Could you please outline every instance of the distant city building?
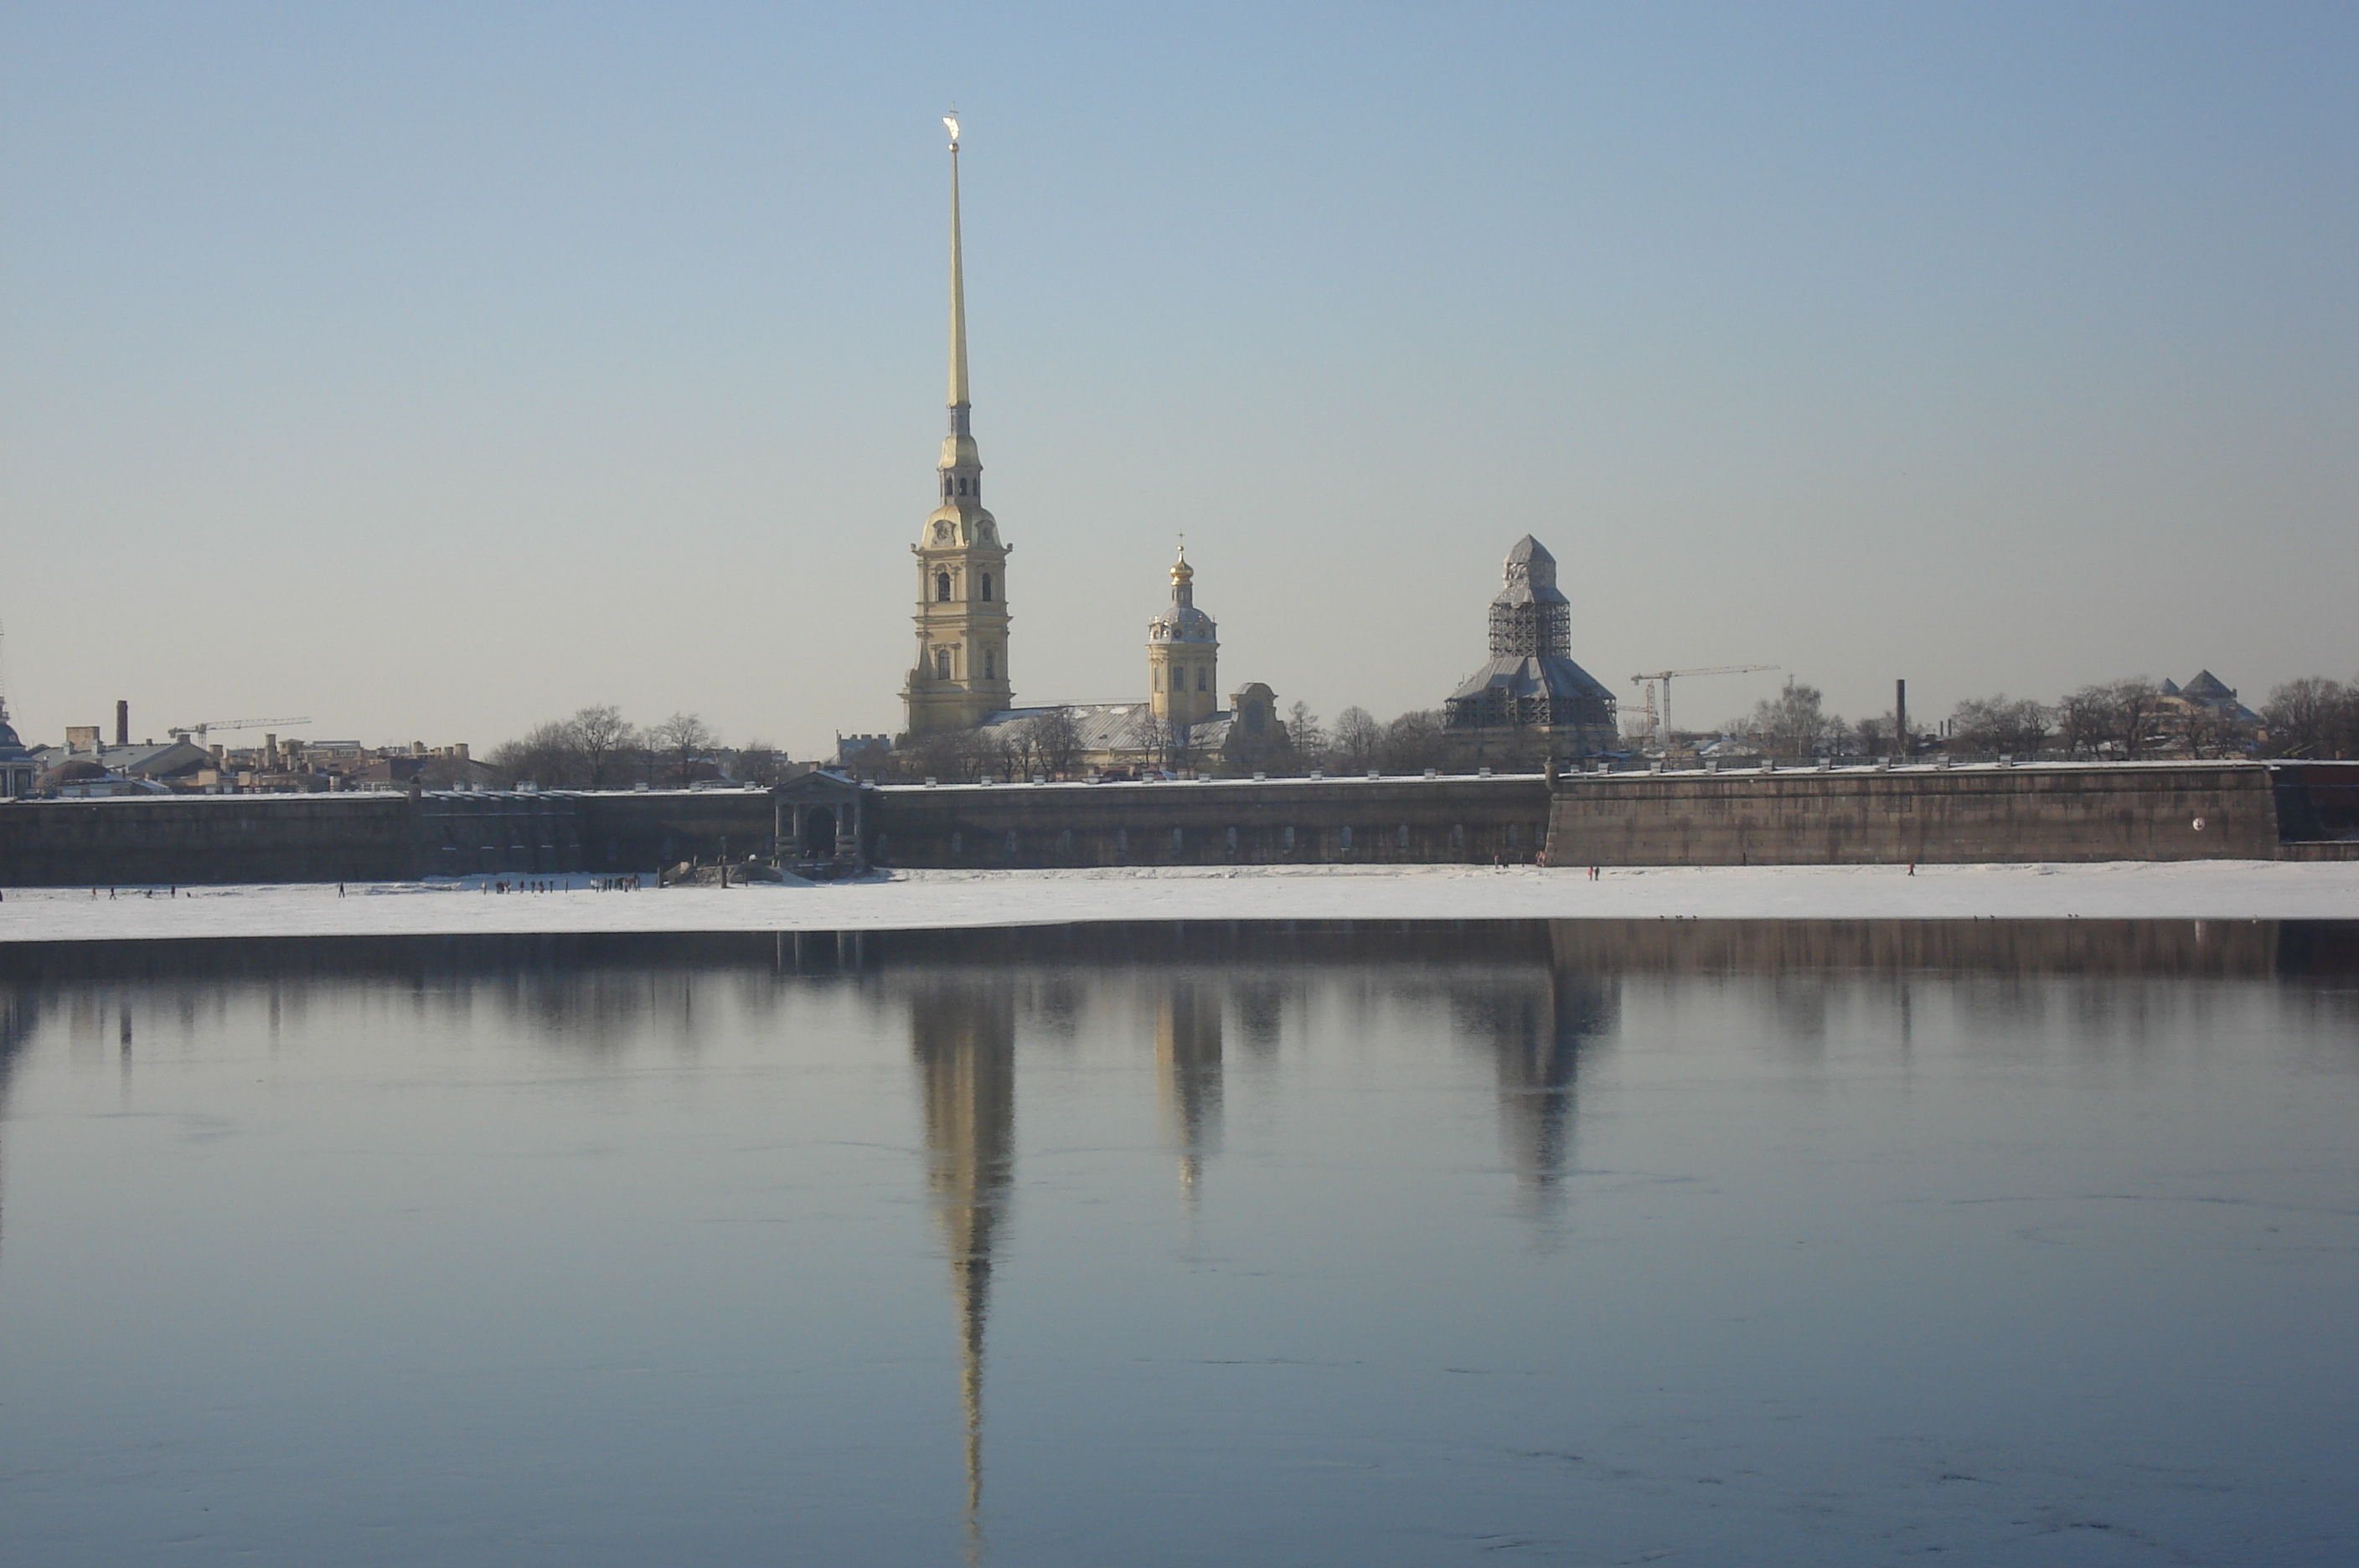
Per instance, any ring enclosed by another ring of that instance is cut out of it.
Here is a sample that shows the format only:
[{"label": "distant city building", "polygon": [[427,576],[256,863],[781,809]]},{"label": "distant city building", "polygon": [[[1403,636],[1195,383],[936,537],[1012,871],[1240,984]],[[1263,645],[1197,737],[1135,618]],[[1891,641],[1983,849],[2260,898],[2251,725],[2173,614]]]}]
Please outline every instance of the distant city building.
[{"label": "distant city building", "polygon": [[841,768],[856,771],[879,769],[888,762],[892,746],[892,737],[880,734],[845,735],[839,733],[836,737],[835,765]]},{"label": "distant city building", "polygon": [[178,783],[190,782],[196,774],[215,765],[212,753],[178,737],[160,743],[153,741],[113,746],[99,744],[97,727],[74,726],[68,729],[69,745],[41,748],[38,754],[46,770],[56,770],[76,761],[96,764],[102,771],[131,779]]},{"label": "distant city building", "polygon": [[2258,735],[2263,722],[2260,716],[2240,702],[2236,690],[2228,687],[2207,669],[2201,670],[2183,686],[2166,679],[2161,686],[2161,708],[2175,720],[2181,732],[2190,735],[2207,726],[2240,735]]},{"label": "distant city building", "polygon": [[1516,760],[1579,757],[1617,748],[1616,701],[1609,690],[1571,659],[1571,606],[1557,584],[1555,558],[1528,533],[1510,550],[1505,564],[1503,587],[1491,603],[1488,616],[1489,661],[1444,702],[1445,727],[1450,740],[1462,752]]},{"label": "distant city building", "polygon": [[35,781],[36,793],[65,799],[102,798],[171,793],[169,785],[126,776],[105,767],[84,753],[43,772]]}]

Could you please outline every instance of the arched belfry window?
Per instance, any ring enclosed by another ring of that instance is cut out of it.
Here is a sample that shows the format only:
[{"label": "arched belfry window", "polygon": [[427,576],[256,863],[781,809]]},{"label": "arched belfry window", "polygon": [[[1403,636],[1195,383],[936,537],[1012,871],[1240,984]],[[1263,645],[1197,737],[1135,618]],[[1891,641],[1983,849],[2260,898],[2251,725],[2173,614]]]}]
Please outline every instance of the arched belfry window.
[{"label": "arched belfry window", "polygon": [[1205,691],[1208,688],[1208,679],[1209,671],[1206,667],[1199,667],[1197,670],[1196,688],[1198,691]]},{"label": "arched belfry window", "polygon": [[935,584],[935,596],[938,602],[949,602],[951,598],[952,585],[951,574],[945,572],[936,574]]},{"label": "arched belfry window", "polygon": [[951,679],[951,654],[948,647],[937,649],[935,659],[937,678],[946,681]]},{"label": "arched belfry window", "polygon": [[994,599],[994,587],[992,575],[986,572],[980,575],[981,600],[987,603]]},{"label": "arched belfry window", "polygon": [[986,649],[984,656],[984,679],[992,680],[996,678],[995,650]]},{"label": "arched belfry window", "polygon": [[967,480],[962,476],[956,482],[956,490],[959,495],[964,495],[967,491]]},{"label": "arched belfry window", "polygon": [[943,493],[946,498],[951,496],[953,493],[953,483],[950,476],[945,475],[943,482]]}]

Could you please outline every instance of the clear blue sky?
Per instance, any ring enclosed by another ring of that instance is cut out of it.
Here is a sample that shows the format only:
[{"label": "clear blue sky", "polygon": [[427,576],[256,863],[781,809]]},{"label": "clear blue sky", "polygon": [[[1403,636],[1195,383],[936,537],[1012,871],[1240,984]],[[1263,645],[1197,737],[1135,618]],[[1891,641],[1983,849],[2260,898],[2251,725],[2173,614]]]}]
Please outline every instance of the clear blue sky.
[{"label": "clear blue sky", "polygon": [[[2093,679],[2213,670],[2250,698],[2300,673],[2359,674],[2359,6],[2333,5],[927,6],[18,4],[0,9],[0,583],[7,696],[31,738],[135,704],[134,731],[240,714],[308,713],[311,736],[490,743],[588,702],[647,721],[679,708],[812,756],[841,731],[894,728],[941,405],[945,105],[964,111],[976,429],[1011,561],[1014,674],[1025,700],[1138,697],[1173,534],[1185,529],[1232,686],[1258,679],[1322,712],[1433,706],[1483,658],[1484,609],[1506,547],[1530,530],[1563,562],[1580,660],[1626,694],[1633,670],[1756,660],[1781,663],[1851,714],[1882,710],[1899,674],[1921,713],[1994,691],[2042,697]],[[1777,677],[1687,687],[1683,718],[1740,712]]]}]

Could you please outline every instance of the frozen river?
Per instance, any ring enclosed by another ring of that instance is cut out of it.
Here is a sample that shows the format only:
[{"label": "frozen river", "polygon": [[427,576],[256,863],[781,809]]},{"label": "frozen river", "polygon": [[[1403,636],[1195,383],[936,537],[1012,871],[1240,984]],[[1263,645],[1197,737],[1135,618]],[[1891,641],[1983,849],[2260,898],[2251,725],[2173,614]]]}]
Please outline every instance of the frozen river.
[{"label": "frozen river", "polygon": [[2359,926],[2263,922],[1644,920],[1069,925],[927,932],[432,936],[0,945],[0,1560],[16,1568],[134,1563],[578,1565],[662,1563],[1414,1565],[1459,1561],[1830,1565],[1897,1563],[2344,1564],[2359,1560],[2359,1378],[2349,1348],[2359,1269]]}]

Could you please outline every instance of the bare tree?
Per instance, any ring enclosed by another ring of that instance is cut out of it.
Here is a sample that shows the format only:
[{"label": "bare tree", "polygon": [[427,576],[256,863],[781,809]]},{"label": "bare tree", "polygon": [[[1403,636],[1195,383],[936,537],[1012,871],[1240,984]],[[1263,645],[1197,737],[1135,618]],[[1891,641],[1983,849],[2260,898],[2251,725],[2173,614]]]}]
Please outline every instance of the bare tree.
[{"label": "bare tree", "polygon": [[2163,705],[2159,689],[2151,680],[2142,676],[2117,680],[2104,687],[2109,708],[2110,734],[2125,758],[2135,759],[2151,747]]},{"label": "bare tree", "polygon": [[552,789],[583,788],[587,783],[587,773],[570,722],[553,721],[538,725],[521,739],[506,742],[494,748],[486,761],[507,785],[527,780]]},{"label": "bare tree", "polygon": [[1193,724],[1166,721],[1163,727],[1165,737],[1164,767],[1176,774],[1192,769],[1198,759],[1197,726]]},{"label": "bare tree", "polygon": [[1386,726],[1379,752],[1382,766],[1391,771],[1413,773],[1441,766],[1446,751],[1443,715],[1438,709],[1404,713]]},{"label": "bare tree", "polygon": [[1777,698],[1758,702],[1746,728],[1768,756],[1807,757],[1819,755],[1830,738],[1831,722],[1822,710],[1822,694],[1819,688],[1788,681]]},{"label": "bare tree", "polygon": [[1051,778],[1068,777],[1079,767],[1083,739],[1079,721],[1071,708],[1060,706],[1048,710],[1031,722],[1032,741],[1044,768]]},{"label": "bare tree", "polygon": [[2238,719],[2233,708],[2198,701],[2183,715],[2180,727],[2191,754],[2198,757],[2221,757],[2244,754],[2250,746],[2247,726]]},{"label": "bare tree", "polygon": [[1341,770],[1359,772],[1375,764],[1384,739],[1384,729],[1366,709],[1353,704],[1338,714],[1328,749],[1332,759]]},{"label": "bare tree", "polygon": [[637,731],[623,718],[617,708],[610,704],[582,707],[565,724],[570,742],[579,758],[584,787],[592,789],[607,789],[622,782],[621,772],[638,743]]},{"label": "bare tree", "polygon": [[682,785],[694,782],[690,768],[701,754],[714,747],[719,737],[698,714],[677,712],[647,731],[647,742],[661,756],[669,780]]},{"label": "bare tree", "polygon": [[1134,715],[1129,724],[1127,734],[1130,746],[1141,753],[1146,765],[1151,767],[1168,767],[1176,746],[1175,727],[1169,721],[1142,706]]},{"label": "bare tree", "polygon": [[1985,699],[1972,699],[1957,703],[1949,722],[1950,736],[1954,749],[1971,752],[2031,753],[2041,749],[2055,721],[2055,711],[2035,701],[2016,701],[2000,694]]},{"label": "bare tree", "polygon": [[2033,754],[2043,749],[2056,724],[2056,710],[2049,705],[2027,698],[2010,704],[2006,732],[2008,749],[2017,754]]},{"label": "bare tree", "polygon": [[2091,683],[2070,693],[2060,700],[2056,709],[2059,737],[2068,753],[2095,752],[2111,733],[2113,703],[2109,687]]},{"label": "bare tree", "polygon": [[734,775],[740,781],[769,787],[776,785],[787,759],[784,751],[764,739],[750,739],[738,748],[735,759]]},{"label": "bare tree", "polygon": [[2359,691],[2326,677],[2304,677],[2273,689],[2262,711],[2273,750],[2284,757],[2322,758],[2341,755]]},{"label": "bare tree", "polygon": [[2003,694],[1985,699],[1968,699],[1956,703],[1949,721],[1949,735],[1953,749],[1969,752],[1995,752],[2003,749],[2009,702]]},{"label": "bare tree", "polygon": [[906,755],[908,768],[912,776],[969,782],[980,775],[982,765],[977,732],[970,730],[931,732],[917,736]]},{"label": "bare tree", "polygon": [[1291,705],[1285,729],[1288,746],[1293,755],[1296,765],[1304,768],[1318,765],[1323,759],[1327,745],[1326,734],[1317,715],[1310,712],[1306,702],[1298,701]]},{"label": "bare tree", "polygon": [[1020,779],[1031,773],[1032,750],[1027,724],[1013,724],[1006,728],[979,733],[984,757],[984,767],[990,776],[1005,779]]}]

